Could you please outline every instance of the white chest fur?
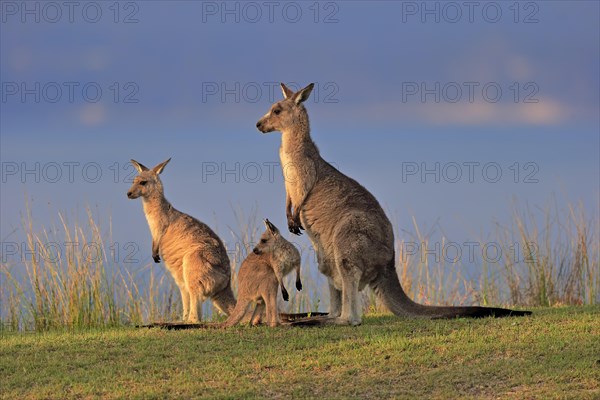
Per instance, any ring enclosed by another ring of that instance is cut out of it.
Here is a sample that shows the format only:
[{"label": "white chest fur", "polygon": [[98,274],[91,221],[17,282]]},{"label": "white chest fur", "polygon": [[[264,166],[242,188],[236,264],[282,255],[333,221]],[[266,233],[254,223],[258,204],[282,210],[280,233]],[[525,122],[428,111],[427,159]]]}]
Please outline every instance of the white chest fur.
[{"label": "white chest fur", "polygon": [[299,196],[300,196],[299,190],[300,184],[299,180],[301,177],[298,171],[299,165],[297,161],[295,161],[290,153],[285,152],[282,147],[280,150],[280,159],[286,192],[292,200],[292,205],[297,205],[300,200]]},{"label": "white chest fur", "polygon": [[145,214],[153,240],[157,242],[159,241],[162,234],[163,228],[163,224],[161,218],[161,213],[154,209],[154,208],[144,204],[144,208]]}]

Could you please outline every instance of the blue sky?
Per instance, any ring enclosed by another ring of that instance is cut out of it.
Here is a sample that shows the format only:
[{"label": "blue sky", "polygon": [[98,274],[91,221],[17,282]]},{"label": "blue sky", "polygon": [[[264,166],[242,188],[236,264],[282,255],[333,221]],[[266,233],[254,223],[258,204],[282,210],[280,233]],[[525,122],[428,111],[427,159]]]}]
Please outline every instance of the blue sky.
[{"label": "blue sky", "polygon": [[[54,222],[58,212],[80,216],[87,205],[95,209],[102,220],[112,217],[113,240],[139,242],[144,263],[150,260],[150,236],[139,202],[126,199],[130,157],[150,166],[172,156],[172,161],[162,174],[167,196],[176,207],[212,225],[231,243],[227,226],[236,227],[233,207],[249,212],[254,207],[282,228],[285,224],[283,179],[277,165],[280,134],[260,135],[255,123],[281,95],[276,82],[317,85],[307,104],[314,138],[324,157],[373,192],[407,240],[413,230],[412,217],[422,227],[432,227],[438,220],[445,234],[457,241],[479,240],[494,230],[494,222],[508,223],[512,201],[542,207],[556,197],[560,204],[582,202],[590,215],[598,217],[600,170],[599,110],[600,64],[599,3],[570,1],[525,2],[482,2],[470,11],[462,2],[275,2],[271,11],[261,2],[134,1],[126,2],[82,2],[71,11],[60,2],[3,2],[0,45],[1,101],[0,121],[2,174],[0,239],[21,242],[21,216],[27,199],[40,228]],[[440,178],[421,171],[438,169]]]}]

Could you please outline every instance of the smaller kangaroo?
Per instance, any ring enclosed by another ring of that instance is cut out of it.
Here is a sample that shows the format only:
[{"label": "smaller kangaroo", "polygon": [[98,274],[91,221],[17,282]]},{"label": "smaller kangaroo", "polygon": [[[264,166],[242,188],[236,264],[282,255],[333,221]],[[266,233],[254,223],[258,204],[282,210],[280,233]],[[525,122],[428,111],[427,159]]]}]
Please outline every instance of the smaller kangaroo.
[{"label": "smaller kangaroo", "polygon": [[131,200],[142,196],[144,212],[152,235],[152,256],[155,262],[159,263],[162,257],[166,267],[169,270],[180,290],[183,306],[183,321],[197,323],[202,317],[201,303],[207,298],[211,298],[215,306],[228,316],[234,308],[236,303],[231,287],[231,273],[230,262],[221,239],[205,224],[190,216],[175,209],[165,197],[162,183],[159,177],[170,159],[169,159],[150,169],[135,160],[130,160],[138,172],[127,195]]},{"label": "smaller kangaroo", "polygon": [[288,241],[282,237],[279,231],[267,218],[265,222],[266,230],[262,235],[260,241],[243,262],[238,273],[238,300],[235,308],[223,325],[223,327],[230,327],[240,322],[246,314],[251,302],[258,302],[251,317],[252,325],[258,324],[266,306],[266,321],[269,326],[274,327],[280,324],[279,311],[277,305],[277,291],[280,286],[284,300],[288,301],[289,295],[283,283],[283,277],[295,269],[296,273],[296,289],[302,290],[300,275],[301,260],[299,251]]}]

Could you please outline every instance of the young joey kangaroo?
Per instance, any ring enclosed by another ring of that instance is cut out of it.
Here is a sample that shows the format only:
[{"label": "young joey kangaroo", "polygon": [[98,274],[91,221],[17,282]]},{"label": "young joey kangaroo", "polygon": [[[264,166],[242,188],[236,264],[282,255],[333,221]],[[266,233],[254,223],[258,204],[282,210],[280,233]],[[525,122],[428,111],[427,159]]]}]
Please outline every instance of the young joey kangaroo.
[{"label": "young joey kangaroo", "polygon": [[282,140],[279,154],[284,175],[286,194],[286,213],[289,231],[299,235],[305,228],[317,254],[319,271],[328,277],[330,296],[330,315],[335,323],[357,325],[361,323],[361,312],[359,292],[367,285],[371,287],[385,306],[398,316],[438,318],[526,315],[531,312],[481,307],[449,307],[427,306],[415,303],[406,295],[401,286],[395,269],[394,240],[392,225],[375,197],[356,181],[342,173],[322,158],[317,147],[311,138],[308,114],[303,104],[309,97],[314,85],[311,84],[295,93],[281,83],[284,99],[272,105],[268,113],[257,122],[256,127],[263,133],[278,131],[282,133]]},{"label": "young joey kangaroo", "polygon": [[296,288],[301,291],[300,269],[301,261],[299,252],[294,245],[282,237],[279,231],[267,218],[265,222],[266,230],[262,235],[260,241],[243,262],[238,273],[238,298],[236,306],[223,326],[230,327],[240,322],[246,314],[250,303],[258,302],[251,317],[252,324],[257,324],[266,308],[266,321],[271,328],[280,324],[279,311],[277,305],[277,296],[278,288],[281,288],[283,299],[288,302],[289,295],[283,283],[283,277],[292,271],[296,270]]},{"label": "young joey kangaroo", "polygon": [[197,323],[202,317],[201,303],[209,297],[218,309],[229,316],[236,303],[231,287],[231,273],[230,262],[221,239],[206,225],[194,218],[173,208],[165,197],[162,183],[159,177],[170,158],[151,169],[134,160],[130,160],[138,172],[126,196],[131,199],[142,197],[144,211],[152,236],[152,257],[157,264],[162,259],[173,277],[180,290],[183,306],[183,321]]}]

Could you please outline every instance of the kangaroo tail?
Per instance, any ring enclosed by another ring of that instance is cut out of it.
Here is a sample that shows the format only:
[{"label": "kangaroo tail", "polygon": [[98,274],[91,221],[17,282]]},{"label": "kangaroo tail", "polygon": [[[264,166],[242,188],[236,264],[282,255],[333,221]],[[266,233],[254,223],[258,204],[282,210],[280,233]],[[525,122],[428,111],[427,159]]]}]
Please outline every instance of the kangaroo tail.
[{"label": "kangaroo tail", "polygon": [[240,300],[230,314],[227,320],[219,326],[226,328],[231,327],[239,323],[242,319],[246,313],[250,301]]},{"label": "kangaroo tail", "polygon": [[415,317],[437,319],[446,319],[462,317],[474,318],[489,317],[523,316],[532,314],[530,311],[520,311],[501,308],[483,307],[476,306],[468,307],[436,306],[428,306],[416,303],[409,298],[401,287],[395,268],[394,260],[392,260],[381,272],[377,278],[371,285],[379,300],[392,312],[396,315],[406,317]]},{"label": "kangaroo tail", "polygon": [[246,314],[248,307],[251,304],[250,300],[238,300],[238,302],[233,310],[227,319],[228,320],[224,322],[219,326],[222,328],[228,328],[233,326],[239,323]]}]

